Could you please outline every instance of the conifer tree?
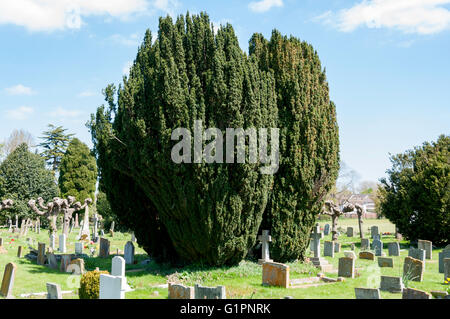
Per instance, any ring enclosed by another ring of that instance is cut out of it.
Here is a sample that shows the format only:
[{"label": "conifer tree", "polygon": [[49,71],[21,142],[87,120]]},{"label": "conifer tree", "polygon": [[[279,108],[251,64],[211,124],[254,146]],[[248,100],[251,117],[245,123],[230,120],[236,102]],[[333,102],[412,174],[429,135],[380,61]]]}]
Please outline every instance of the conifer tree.
[{"label": "conifer tree", "polygon": [[56,176],[56,172],[58,171],[62,156],[63,156],[71,139],[74,134],[66,134],[67,129],[65,129],[61,126],[56,127],[52,124],[48,125],[48,130],[43,132],[43,137],[40,138],[44,141],[38,145],[44,149],[44,150],[41,154]]}]

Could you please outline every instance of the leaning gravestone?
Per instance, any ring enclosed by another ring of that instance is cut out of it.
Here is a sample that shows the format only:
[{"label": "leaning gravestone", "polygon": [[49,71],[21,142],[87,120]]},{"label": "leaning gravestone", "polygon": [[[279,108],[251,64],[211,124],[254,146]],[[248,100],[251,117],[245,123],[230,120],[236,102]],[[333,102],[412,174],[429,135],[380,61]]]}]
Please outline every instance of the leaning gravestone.
[{"label": "leaning gravestone", "polygon": [[332,241],[325,241],[324,244],[324,256],[333,257],[334,257],[334,246]]},{"label": "leaning gravestone", "polygon": [[379,235],[379,231],[378,226],[372,226],[371,229],[371,238],[374,239],[375,237],[375,235]]},{"label": "leaning gravestone", "polygon": [[5,267],[5,269],[1,286],[0,293],[3,297],[7,298],[11,298],[12,296],[12,291],[14,283],[15,276],[17,268],[17,266],[13,263],[8,263]]},{"label": "leaning gravestone", "polygon": [[124,249],[124,257],[126,264],[133,264],[134,262],[135,247],[131,241],[128,241],[125,246]]},{"label": "leaning gravestone", "polygon": [[329,224],[325,224],[324,229],[324,236],[328,236],[330,232],[330,226]]},{"label": "leaning gravestone", "polygon": [[381,267],[394,267],[393,262],[393,258],[385,257],[378,257],[378,266]]},{"label": "leaning gravestone", "polygon": [[185,286],[180,284],[175,284],[169,283],[168,286],[168,299],[195,299],[195,296],[194,287]]},{"label": "leaning gravestone", "polygon": [[431,294],[427,293],[427,292],[415,289],[410,288],[406,288],[403,290],[402,299],[431,299]]},{"label": "leaning gravestone", "polygon": [[100,238],[100,246],[99,257],[104,258],[105,258],[109,257],[110,251],[110,244],[109,240],[108,240],[104,238]]},{"label": "leaning gravestone", "polygon": [[355,270],[355,259],[347,257],[341,257],[340,259],[339,257],[338,272],[338,277],[341,277],[354,278]]},{"label": "leaning gravestone", "polygon": [[447,245],[442,252],[439,253],[439,273],[444,273],[444,259],[446,258],[450,258],[450,245]]},{"label": "leaning gravestone", "polygon": [[271,262],[268,262],[263,264],[262,284],[270,286],[280,286],[285,288],[289,288],[289,266],[284,264]]},{"label": "leaning gravestone", "polygon": [[388,291],[392,293],[401,293],[404,288],[403,282],[401,277],[383,276],[381,276],[380,285],[380,290],[384,291]]},{"label": "leaning gravestone", "polygon": [[355,288],[355,295],[356,299],[381,299],[380,290],[381,289],[363,288]]},{"label": "leaning gravestone", "polygon": [[370,240],[367,238],[363,238],[362,240],[361,238],[361,243],[360,248],[361,250],[365,250],[370,249]]},{"label": "leaning gravestone", "polygon": [[400,247],[398,242],[392,242],[388,243],[388,252],[389,256],[399,256],[400,254]]},{"label": "leaning gravestone", "polygon": [[375,254],[375,256],[383,256],[383,244],[381,240],[375,239],[372,244],[372,249],[374,250]]},{"label": "leaning gravestone", "polygon": [[195,299],[226,299],[226,291],[224,286],[210,287],[204,287],[200,285],[196,284],[194,289],[195,293]]},{"label": "leaning gravestone", "polygon": [[425,256],[426,259],[432,259],[432,242],[427,240],[418,240],[418,248],[421,249],[425,250],[426,255]]},{"label": "leaning gravestone", "polygon": [[423,278],[424,264],[424,262],[420,260],[412,258],[413,257],[406,257],[404,262],[403,273],[403,277],[408,278],[412,281],[417,281],[421,282]]},{"label": "leaning gravestone", "polygon": [[347,227],[347,233],[346,231],[347,237],[353,237],[354,233],[353,227]]},{"label": "leaning gravestone", "polygon": [[46,284],[47,288],[47,299],[62,299],[62,294],[61,289],[59,285],[54,283],[48,283]]}]

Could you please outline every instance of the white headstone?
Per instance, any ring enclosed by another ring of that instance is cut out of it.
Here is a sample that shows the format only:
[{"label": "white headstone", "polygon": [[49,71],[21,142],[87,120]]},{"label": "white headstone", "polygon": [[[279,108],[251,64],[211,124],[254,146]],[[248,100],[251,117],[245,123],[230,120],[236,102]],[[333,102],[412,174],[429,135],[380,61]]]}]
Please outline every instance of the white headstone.
[{"label": "white headstone", "polygon": [[122,277],[103,274],[101,273],[100,278],[99,299],[125,299],[125,292],[122,288]]},{"label": "white headstone", "polygon": [[52,233],[50,236],[50,248],[53,250],[51,251],[55,251],[56,247],[56,235]]},{"label": "white headstone", "polygon": [[80,242],[76,242],[75,245],[75,254],[82,254],[83,248],[83,243]]},{"label": "white headstone", "polygon": [[66,236],[65,234],[61,234],[59,237],[59,251],[62,253],[66,253]]}]

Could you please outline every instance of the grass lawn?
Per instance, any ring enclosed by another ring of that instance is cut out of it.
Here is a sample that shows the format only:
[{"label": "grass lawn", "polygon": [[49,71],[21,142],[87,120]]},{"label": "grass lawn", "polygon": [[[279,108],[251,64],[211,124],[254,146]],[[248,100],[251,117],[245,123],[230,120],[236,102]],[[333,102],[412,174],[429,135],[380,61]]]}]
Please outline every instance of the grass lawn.
[{"label": "grass lawn", "polygon": [[[126,265],[128,284],[136,290],[126,293],[126,299],[167,299],[169,289],[156,286],[166,284],[169,280],[191,285],[197,283],[207,286],[225,285],[227,298],[248,299],[246,298],[261,299],[281,298],[288,296],[300,299],[307,299],[311,298],[324,299],[337,298],[354,299],[354,287],[379,287],[379,275],[397,276],[401,277],[404,257],[408,255],[409,242],[400,241],[401,253],[399,257],[394,257],[394,268],[379,268],[376,261],[356,259],[357,276],[353,279],[347,279],[343,282],[322,284],[301,288],[291,288],[287,289],[261,286],[262,270],[256,262],[242,261],[239,265],[231,267],[213,268],[198,266],[191,266],[180,269],[153,262],[144,265],[140,262],[149,258],[146,253],[136,245],[135,265]],[[26,238],[36,239],[35,249],[38,241],[48,244],[48,232],[42,229],[39,235],[31,231],[20,239],[5,230],[0,230],[0,235],[4,240],[4,247],[9,251],[5,254],[0,254],[0,268],[3,274],[5,265],[9,262],[13,262],[18,266],[12,294],[18,299],[23,294],[46,292],[46,282],[58,283],[63,291],[73,290],[74,294],[63,294],[64,299],[79,298],[74,284],[79,277],[53,270],[44,266],[40,266],[25,258],[17,258],[17,248],[20,244],[25,248],[23,255],[29,252]],[[407,286],[427,291],[436,290],[444,290],[449,287],[443,284],[444,275],[438,272],[438,253],[441,249],[434,249],[432,261],[427,259],[423,282],[408,282]],[[355,252],[358,256],[360,241],[356,219],[340,219],[338,225],[342,227],[353,226],[357,237],[348,238],[342,233],[338,241],[342,244],[340,253],[335,254],[335,258],[325,257],[337,270],[339,257],[345,256],[343,251],[350,250],[351,242],[355,243]],[[309,264],[295,262],[290,264],[290,279],[317,277],[318,270]],[[124,244],[131,238],[130,234],[115,233],[113,239],[108,233],[105,237],[111,241],[110,253],[115,253],[118,247],[123,255]],[[365,237],[368,238],[368,228],[373,225],[378,225],[381,232],[395,233],[394,225],[386,220],[364,220]],[[92,270],[98,267],[102,270],[111,270],[111,258],[86,258],[85,265],[87,270]],[[67,252],[74,252],[74,246],[77,230],[73,230],[67,241]],[[383,299],[401,299],[401,294],[381,292]],[[387,256],[387,243],[395,240],[391,234],[382,238]],[[331,234],[322,239],[322,253],[324,240],[331,240]],[[325,275],[329,277],[337,277],[337,271]],[[28,298],[45,298],[45,296],[34,296]],[[322,227],[327,221],[318,221]],[[88,249],[83,250],[88,254]]]}]

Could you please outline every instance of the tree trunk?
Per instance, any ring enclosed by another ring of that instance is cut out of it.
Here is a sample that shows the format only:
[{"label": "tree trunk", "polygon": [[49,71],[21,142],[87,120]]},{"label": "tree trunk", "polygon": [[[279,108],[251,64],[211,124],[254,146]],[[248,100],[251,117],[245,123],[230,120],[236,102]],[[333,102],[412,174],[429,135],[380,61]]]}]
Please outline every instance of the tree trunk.
[{"label": "tree trunk", "polygon": [[357,216],[358,214],[358,221],[360,234],[360,238],[363,239],[364,237],[362,225],[363,221],[362,223],[362,214],[358,213]]}]

